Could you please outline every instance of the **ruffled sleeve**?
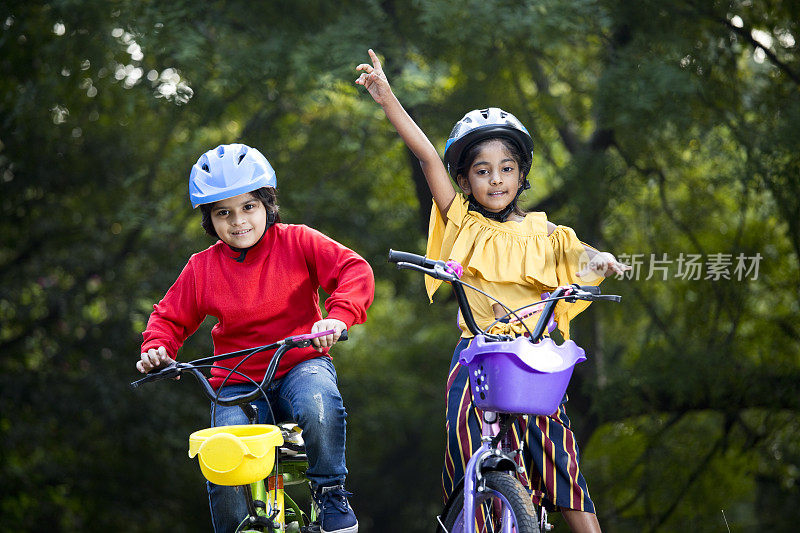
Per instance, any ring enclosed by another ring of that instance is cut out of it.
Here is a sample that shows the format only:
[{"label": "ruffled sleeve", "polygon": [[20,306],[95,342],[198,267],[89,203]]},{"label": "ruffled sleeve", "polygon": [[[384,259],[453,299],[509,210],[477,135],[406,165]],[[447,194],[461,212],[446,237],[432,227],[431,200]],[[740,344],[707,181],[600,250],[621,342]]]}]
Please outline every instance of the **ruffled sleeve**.
[{"label": "ruffled sleeve", "polygon": [[[457,194],[444,218],[434,202],[432,206],[426,255],[433,260],[452,260],[461,264],[468,279],[475,279],[494,284],[514,284],[522,286],[532,286],[543,291],[558,285],[556,266],[561,257],[556,257],[547,235],[547,220],[545,214],[538,212],[528,213],[522,222],[501,222],[488,219],[478,213],[468,210],[468,200],[461,194]],[[430,299],[442,282],[426,276],[426,287]]]},{"label": "ruffled sleeve", "polygon": [[[542,292],[549,292],[559,286],[573,283],[598,285],[602,279],[579,278],[576,274],[581,271],[588,261],[586,250],[571,228],[559,226],[548,236],[546,214],[539,212],[528,213],[522,222],[511,221],[503,222],[488,219],[478,213],[468,210],[468,200],[461,194],[457,194],[444,217],[434,202],[432,206],[426,255],[431,259],[457,261],[464,269],[464,280],[486,290],[513,308],[528,304],[538,299]],[[560,330],[566,339],[569,335],[569,321],[587,307],[587,301],[572,304],[560,303],[556,306],[555,315]],[[479,326],[487,325],[495,319],[489,299],[468,292],[471,307]],[[443,282],[426,276],[426,289],[430,299]]]},{"label": "ruffled sleeve", "polygon": [[[432,202],[432,206],[429,224],[429,234],[427,244],[426,257],[435,260],[448,260],[448,255],[457,237],[467,210],[467,205],[462,195],[457,194],[449,207],[446,222],[435,202]],[[431,303],[433,295],[443,282],[429,276],[425,276],[426,289]]]},{"label": "ruffled sleeve", "polygon": [[[589,247],[578,239],[573,229],[565,226],[558,226],[549,237],[555,258],[555,272],[558,286],[576,283],[582,285],[598,285],[603,281],[604,277],[593,274],[583,277],[578,277],[577,273],[584,269],[589,260],[585,247]],[[559,330],[565,339],[569,339],[569,322],[589,306],[591,302],[581,301],[573,303],[558,302],[554,314]]]}]

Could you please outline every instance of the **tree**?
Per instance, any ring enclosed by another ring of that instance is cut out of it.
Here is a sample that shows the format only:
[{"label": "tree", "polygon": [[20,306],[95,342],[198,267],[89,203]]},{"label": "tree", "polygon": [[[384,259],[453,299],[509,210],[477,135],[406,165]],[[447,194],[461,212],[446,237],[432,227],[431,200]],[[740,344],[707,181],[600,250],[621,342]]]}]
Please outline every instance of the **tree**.
[{"label": "tree", "polygon": [[[208,423],[205,404],[191,385],[157,386],[140,394],[129,392],[138,340],[152,304],[164,293],[191,253],[209,244],[186,201],[185,182],[192,161],[216,143],[239,141],[258,146],[277,170],[282,218],[316,227],[358,250],[376,269],[377,295],[367,324],[352,331],[353,342],[337,347],[337,365],[350,417],[348,451],[356,508],[365,531],[427,531],[438,512],[444,378],[455,338],[453,302],[444,293],[429,307],[418,278],[391,269],[384,259],[388,248],[423,251],[430,199],[418,167],[370,99],[351,84],[369,46],[381,53],[396,92],[440,150],[452,124],[468,110],[493,105],[510,110],[534,133],[536,156],[526,206],[574,228],[584,240],[637,264],[638,279],[605,281],[604,291],[623,295],[622,306],[593,306],[576,321],[572,333],[591,358],[574,372],[569,408],[582,444],[584,469],[606,531],[715,530],[724,522],[720,508],[733,529],[761,524],[788,531],[797,521],[798,417],[797,302],[800,271],[798,88],[798,8],[793,2],[589,1],[393,2],[214,2],[6,2],[0,14],[0,229],[0,414],[3,454],[0,514],[12,530],[33,530],[32,514],[63,530],[159,530],[179,517],[187,531],[207,527],[204,488],[196,467],[183,459],[186,434]],[[184,359],[210,351],[208,324],[183,347]]]}]

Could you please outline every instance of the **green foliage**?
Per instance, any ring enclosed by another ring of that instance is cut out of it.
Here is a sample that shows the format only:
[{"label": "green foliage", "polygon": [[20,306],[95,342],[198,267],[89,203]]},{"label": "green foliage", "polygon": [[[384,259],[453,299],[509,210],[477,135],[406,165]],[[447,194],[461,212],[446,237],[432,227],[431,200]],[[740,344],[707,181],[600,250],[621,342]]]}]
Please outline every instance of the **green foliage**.
[{"label": "green foliage", "polygon": [[[65,1],[4,3],[0,8],[0,425],[1,454],[0,523],[9,531],[202,530],[209,528],[203,479],[185,455],[187,434],[207,424],[207,407],[189,380],[130,392],[140,335],[152,307],[173,281],[191,253],[210,245],[186,199],[187,172],[200,153],[220,143],[242,141],[261,148],[277,170],[282,220],[311,225],[352,247],[371,262],[378,284],[368,323],[353,329],[351,342],[337,346],[335,357],[348,410],[349,487],[364,531],[430,531],[439,512],[445,379],[456,336],[453,304],[445,292],[430,306],[417,276],[397,271],[384,261],[388,248],[423,251],[430,199],[408,153],[371,99],[352,82],[369,46],[379,51],[396,92],[440,150],[452,124],[468,110],[493,105],[511,110],[532,130],[537,149],[526,206],[574,228],[583,240],[633,261],[641,253],[638,278],[605,281],[604,290],[624,295],[621,306],[595,305],[575,322],[572,334],[591,356],[573,376],[569,409],[582,446],[584,470],[605,531],[721,531],[760,527],[793,532],[798,519],[800,364],[797,293],[800,288],[800,62],[797,55],[800,13],[797,2],[560,0],[526,1],[165,2]],[[730,259],[728,276],[683,277],[690,257]],[[190,358],[210,351],[208,322],[188,341],[180,356]],[[738,258],[761,257],[758,273],[735,270]]]}]

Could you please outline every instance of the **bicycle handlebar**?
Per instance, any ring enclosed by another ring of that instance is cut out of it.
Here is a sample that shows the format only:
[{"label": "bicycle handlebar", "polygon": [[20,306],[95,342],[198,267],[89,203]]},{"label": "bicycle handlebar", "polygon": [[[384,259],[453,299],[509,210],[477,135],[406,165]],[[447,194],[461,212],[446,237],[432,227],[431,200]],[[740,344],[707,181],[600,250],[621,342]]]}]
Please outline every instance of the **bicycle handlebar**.
[{"label": "bicycle handlebar", "polygon": [[408,252],[397,251],[390,249],[388,258],[389,262],[399,263],[403,262],[412,264],[426,268],[433,268],[437,262],[426,257]]},{"label": "bicycle handlebar", "polygon": [[[249,349],[203,358],[188,362],[173,362],[166,366],[150,371],[142,378],[129,384],[134,389],[146,383],[175,378],[186,371],[192,374],[198,381],[204,393],[211,401],[224,406],[238,405],[252,402],[266,390],[272,382],[281,358],[290,349],[300,347],[308,347],[314,339],[336,332],[334,329],[320,332],[293,336],[271,344]],[[277,349],[268,366],[263,379],[254,391],[235,396],[224,398],[219,397],[212,387],[208,379],[199,369],[205,367],[209,363],[244,355],[248,357],[260,352]],[[344,341],[348,340],[347,330],[342,330],[337,341]]]},{"label": "bicycle handlebar", "polygon": [[[388,262],[396,263],[398,269],[409,269],[421,272],[434,278],[451,283],[463,318],[470,332],[474,335],[481,334],[492,340],[502,340],[502,336],[489,334],[481,330],[476,323],[464,291],[464,286],[474,288],[460,280],[460,266],[454,263],[434,260],[413,253],[397,251],[389,249]],[[545,306],[534,329],[531,333],[531,342],[537,342],[541,338],[552,315],[558,300],[565,300],[572,303],[577,300],[596,301],[621,301],[621,296],[615,295],[602,295],[599,286],[583,286],[576,284],[563,287],[559,287],[552,292],[549,298],[541,301]]]},{"label": "bicycle handlebar", "polygon": [[390,250],[388,260],[397,264],[397,269],[412,269],[441,280],[451,282],[459,307],[462,311],[462,316],[469,330],[475,335],[484,334],[489,338],[495,340],[502,340],[499,336],[483,333],[475,321],[469,306],[463,286],[455,272],[447,267],[447,263],[430,259],[413,253]]}]

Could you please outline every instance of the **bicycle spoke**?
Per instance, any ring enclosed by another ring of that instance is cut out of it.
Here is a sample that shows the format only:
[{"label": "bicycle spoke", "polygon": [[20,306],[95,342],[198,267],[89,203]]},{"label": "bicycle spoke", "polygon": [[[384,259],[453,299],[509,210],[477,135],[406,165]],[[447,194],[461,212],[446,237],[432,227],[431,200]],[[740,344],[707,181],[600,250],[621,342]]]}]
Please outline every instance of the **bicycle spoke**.
[{"label": "bicycle spoke", "polygon": [[464,512],[463,500],[464,496],[462,490],[455,494],[454,505],[449,509],[445,522],[448,531],[452,533],[464,533],[467,528],[467,520],[473,520],[476,533],[539,533],[535,510],[528,494],[515,478],[504,473],[490,472],[486,477],[486,487],[475,495],[474,508],[474,516],[465,517]]},{"label": "bicycle spoke", "polygon": [[[504,533],[517,531],[516,524],[509,506],[502,496],[492,491],[487,491],[486,495],[483,499],[476,502],[476,510],[475,525],[477,533]],[[463,516],[462,516],[460,528],[464,528]],[[504,526],[508,526],[504,532]]]}]

